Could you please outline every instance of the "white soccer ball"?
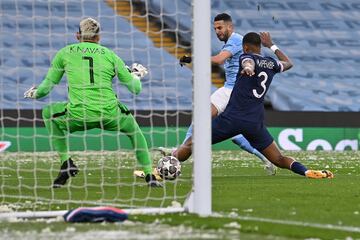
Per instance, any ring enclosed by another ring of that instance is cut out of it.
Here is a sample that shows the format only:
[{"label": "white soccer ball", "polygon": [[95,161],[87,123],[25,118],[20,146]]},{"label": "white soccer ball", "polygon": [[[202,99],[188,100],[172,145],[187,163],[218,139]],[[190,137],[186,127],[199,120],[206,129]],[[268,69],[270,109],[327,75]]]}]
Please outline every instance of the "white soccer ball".
[{"label": "white soccer ball", "polygon": [[181,173],[181,166],[180,162],[176,157],[170,156],[167,156],[163,157],[158,161],[157,168],[156,168],[158,173],[163,179],[172,180],[176,179]]}]

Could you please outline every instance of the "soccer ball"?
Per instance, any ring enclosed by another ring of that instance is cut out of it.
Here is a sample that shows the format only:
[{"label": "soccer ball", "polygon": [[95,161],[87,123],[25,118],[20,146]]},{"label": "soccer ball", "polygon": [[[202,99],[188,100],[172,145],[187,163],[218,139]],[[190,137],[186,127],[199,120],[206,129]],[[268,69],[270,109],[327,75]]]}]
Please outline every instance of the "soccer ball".
[{"label": "soccer ball", "polygon": [[156,168],[158,173],[163,179],[172,180],[176,179],[181,173],[181,166],[180,161],[176,158],[172,156],[167,156],[163,157],[158,161],[157,168]]}]

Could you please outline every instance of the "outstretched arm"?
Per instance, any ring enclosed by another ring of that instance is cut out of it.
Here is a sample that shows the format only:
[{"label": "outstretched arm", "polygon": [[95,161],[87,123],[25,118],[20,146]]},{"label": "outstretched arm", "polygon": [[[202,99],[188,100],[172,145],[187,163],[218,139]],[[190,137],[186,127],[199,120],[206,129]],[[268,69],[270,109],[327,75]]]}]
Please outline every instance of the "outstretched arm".
[{"label": "outstretched arm", "polygon": [[220,52],[216,55],[211,57],[211,62],[217,64],[224,64],[226,60],[236,55],[238,53],[243,51],[241,41],[234,39],[230,38],[225,44]]},{"label": "outstretched arm", "polygon": [[24,93],[24,97],[27,98],[32,98],[36,99],[41,98],[49,94],[53,87],[59,83],[64,73],[64,69],[62,56],[62,52],[60,50],[55,56],[53,60],[50,68],[45,78],[42,82],[38,87],[34,86],[33,86]]},{"label": "outstretched arm", "polygon": [[228,58],[232,57],[232,53],[226,50],[224,50],[222,51],[216,55],[211,57],[211,61],[212,63],[219,64],[219,65],[224,64],[224,63]]},{"label": "outstretched arm", "polygon": [[[220,65],[224,63],[226,59],[232,57],[232,53],[226,50],[224,50],[218,53],[218,54],[211,57],[211,63],[218,64]],[[179,60],[180,65],[183,66],[192,62],[192,57],[187,55],[183,55]]]},{"label": "outstretched arm", "polygon": [[147,73],[147,71],[145,67],[144,67],[140,64],[134,63],[131,68],[131,69],[127,66],[125,64],[119,57],[115,56],[116,58],[116,70],[118,78],[121,83],[122,84],[126,86],[131,93],[138,94],[140,93],[142,89],[142,85],[140,79],[140,78],[144,77]]},{"label": "outstretched arm", "polygon": [[263,46],[270,48],[275,54],[280,61],[283,66],[283,71],[286,71],[293,67],[293,65],[291,61],[287,55],[282,51],[273,43],[269,32],[260,32],[260,36]]}]

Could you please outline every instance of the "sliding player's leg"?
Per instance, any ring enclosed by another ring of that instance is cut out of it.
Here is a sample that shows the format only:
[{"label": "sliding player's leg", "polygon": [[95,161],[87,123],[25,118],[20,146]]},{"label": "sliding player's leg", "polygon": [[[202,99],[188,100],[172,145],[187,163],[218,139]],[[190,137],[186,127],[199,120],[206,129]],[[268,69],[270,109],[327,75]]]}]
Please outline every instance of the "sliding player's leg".
[{"label": "sliding player's leg", "polygon": [[261,150],[261,151],[267,159],[277,166],[281,168],[289,169],[296,173],[301,175],[305,175],[307,168],[301,164],[297,162],[291,157],[283,156],[275,143],[273,138],[262,122],[260,125],[256,124],[248,124],[245,128],[244,134],[254,147]]},{"label": "sliding player's leg", "polygon": [[[176,148],[169,148],[159,147],[158,150],[165,156],[173,156],[175,157],[181,162],[185,161],[191,156],[192,152],[192,142],[193,124],[191,124],[188,129],[184,140],[182,144]],[[216,107],[212,104],[211,105],[211,114],[212,118],[216,116],[217,116],[218,111]]]},{"label": "sliding player's leg", "polygon": [[[158,149],[162,152],[162,154],[166,156],[169,155],[176,157],[180,162],[186,161],[191,155],[192,153],[192,141],[193,125],[191,124],[187,131],[185,138],[182,144],[176,148],[174,149],[168,149],[162,147]],[[216,108],[214,104],[211,104],[211,117],[213,118],[217,116],[218,112],[217,107]]]},{"label": "sliding player's leg", "polygon": [[55,188],[65,184],[67,180],[70,176],[75,176],[79,171],[77,167],[73,162],[69,155],[69,151],[67,142],[66,131],[69,131],[72,126],[70,126],[71,122],[68,121],[66,106],[66,103],[55,103],[45,107],[42,112],[43,119],[46,127],[50,136],[52,147],[58,152],[60,159],[61,166],[60,171],[57,177],[54,181],[53,187]]},{"label": "sliding player's leg", "polygon": [[272,163],[281,168],[285,168],[290,170],[297,174],[305,176],[309,178],[333,178],[333,174],[330,171],[326,170],[309,170],[302,164],[291,157],[286,156],[282,155],[282,154],[274,141],[272,141],[270,145],[263,149],[262,152]]},{"label": "sliding player's leg", "polygon": [[[220,115],[212,120],[212,125],[211,123],[212,131],[212,144],[218,143],[230,138],[237,134],[235,133],[236,127],[231,122],[224,118]],[[174,156],[180,160],[178,161],[184,161],[188,159],[191,155],[192,153],[192,137],[190,137],[186,142],[176,149],[177,150],[172,153],[172,156]]]},{"label": "sliding player's leg", "polygon": [[175,150],[171,152],[171,155],[177,158],[180,162],[184,162],[185,161],[191,156],[192,152],[192,136],[190,136],[185,142],[176,149]]},{"label": "sliding player's leg", "polygon": [[264,165],[264,168],[269,175],[275,175],[276,173],[276,166],[275,166],[261,153],[256,149],[252,147],[250,143],[247,140],[242,134],[240,134],[232,138],[232,142],[236,144],[242,148],[244,150],[250,153],[250,154],[254,154],[256,156],[261,160]]},{"label": "sliding player's leg", "polygon": [[[266,172],[270,175],[275,175],[276,173],[276,167],[269,161],[256,149],[251,146],[251,145],[243,135],[240,134],[232,138],[232,142],[237,145],[242,149],[256,156],[261,160],[264,165],[264,168]],[[228,88],[222,87],[215,91],[211,96],[211,110],[212,118],[213,118],[222,113],[225,109],[228,103],[232,91],[233,90]]]},{"label": "sliding player's leg", "polygon": [[[258,149],[253,148],[243,135],[240,134],[232,138],[232,141],[244,150],[256,156],[261,160],[264,165],[264,168],[268,175],[275,175],[277,170],[276,166],[266,159],[266,157],[257,150]],[[183,143],[176,149],[159,148],[163,155],[171,155],[177,157],[180,161],[184,161],[190,157],[191,153],[191,142],[188,141],[190,138],[192,134],[192,125],[191,125],[188,130],[187,134]],[[212,106],[214,108],[215,108],[213,104]]]},{"label": "sliding player's leg", "polygon": [[[273,140],[272,143],[261,152],[273,163],[277,166],[281,168],[289,169],[298,174],[306,176],[305,175],[306,170],[307,172],[307,168],[301,164],[293,164],[297,161],[291,157],[289,157],[282,155],[282,154]],[[293,165],[293,169],[291,168]]]}]

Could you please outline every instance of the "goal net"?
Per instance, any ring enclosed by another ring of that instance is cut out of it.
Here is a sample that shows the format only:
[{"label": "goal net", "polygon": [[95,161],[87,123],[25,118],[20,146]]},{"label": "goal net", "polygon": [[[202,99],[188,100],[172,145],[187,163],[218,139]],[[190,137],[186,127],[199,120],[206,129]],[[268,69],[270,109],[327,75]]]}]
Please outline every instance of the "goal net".
[{"label": "goal net", "polygon": [[149,188],[144,180],[133,175],[134,170],[140,170],[129,137],[119,132],[110,132],[99,129],[67,133],[66,140],[72,158],[80,170],[78,175],[71,179],[61,188],[52,188],[52,184],[58,173],[61,165],[59,157],[51,143],[49,134],[44,125],[41,112],[44,107],[51,103],[68,101],[68,87],[65,75],[46,98],[35,100],[24,99],[23,93],[33,85],[39,85],[44,78],[56,52],[66,45],[77,42],[75,35],[78,30],[80,20],[86,17],[92,17],[101,23],[101,44],[113,50],[129,67],[134,61],[148,67],[149,73],[142,81],[142,92],[136,96],[132,94],[114,78],[113,88],[120,101],[131,110],[146,138],[155,167],[162,154],[154,150],[159,146],[170,148],[181,144],[192,118],[193,100],[193,71],[188,67],[180,67],[178,60],[182,55],[191,54],[192,28],[192,11],[191,1],[172,1],[122,0],[93,0],[81,1],[73,0],[57,1],[29,0],[1,0],[0,5],[0,25],[1,29],[0,46],[0,109],[1,113],[0,142],[0,199],[1,211],[15,212],[28,211],[51,211],[66,210],[86,206],[112,206],[131,209],[181,207],[194,186],[193,160],[182,163],[182,175],[176,181],[166,181],[162,189]]}]

